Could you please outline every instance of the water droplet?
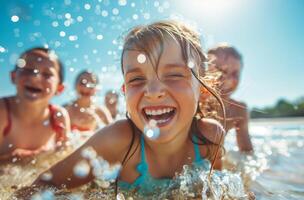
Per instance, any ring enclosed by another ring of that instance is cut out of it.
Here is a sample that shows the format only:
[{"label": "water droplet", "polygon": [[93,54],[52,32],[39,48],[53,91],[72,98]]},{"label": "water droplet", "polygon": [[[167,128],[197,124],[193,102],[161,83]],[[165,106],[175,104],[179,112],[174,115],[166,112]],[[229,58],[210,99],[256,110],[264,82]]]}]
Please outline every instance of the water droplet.
[{"label": "water droplet", "polygon": [[52,24],[53,27],[58,27],[59,24],[58,21],[53,21]]},{"label": "water droplet", "polygon": [[150,20],[150,13],[144,13],[143,17],[144,15],[144,19],[148,20],[149,18]]},{"label": "water droplet", "polygon": [[66,19],[71,19],[71,14],[70,13],[66,13],[65,16]]},{"label": "water droplet", "polygon": [[55,52],[54,50],[51,50],[48,55],[49,55],[50,60],[55,61],[59,58],[58,57]]},{"label": "water droplet", "polygon": [[88,28],[87,26],[87,31],[88,33],[92,33],[94,29],[92,28],[94,27],[89,26]]},{"label": "water droplet", "polygon": [[83,108],[80,108],[80,112],[85,112],[85,108],[81,107]]},{"label": "water droplet", "polygon": [[158,138],[160,134],[160,130],[159,128],[155,126],[156,127],[152,127],[148,125],[148,127],[147,125],[144,129],[144,133],[148,138],[152,139],[156,139]]},{"label": "water droplet", "polygon": [[86,10],[90,10],[91,9],[91,5],[89,4],[85,4],[84,7]]},{"label": "water droplet", "polygon": [[19,17],[16,15],[14,15],[11,17],[11,21],[15,23],[19,21]]},{"label": "water droplet", "polygon": [[195,63],[193,61],[189,61],[187,65],[188,67],[192,69],[193,68],[195,67]]},{"label": "water droplet", "polygon": [[117,8],[113,8],[112,12],[114,16],[115,15],[118,15],[119,14],[119,10]]},{"label": "water droplet", "polygon": [[31,161],[31,165],[32,163],[33,165],[36,163],[36,159],[34,159]]},{"label": "water droplet", "polygon": [[155,7],[157,7],[161,4],[157,1],[155,1],[154,4]]},{"label": "water droplet", "polygon": [[60,31],[59,35],[62,37],[65,37],[66,33],[64,31]]},{"label": "water droplet", "polygon": [[120,6],[125,6],[127,4],[127,0],[119,0],[118,3]]},{"label": "water droplet", "polygon": [[143,54],[139,54],[137,57],[137,61],[141,64],[145,63],[146,61],[146,56]]},{"label": "water droplet", "polygon": [[101,14],[103,17],[107,17],[108,15],[108,11],[104,10],[101,12]]},{"label": "water droplet", "polygon": [[62,113],[61,112],[57,112],[56,115],[57,117],[61,117],[62,115]]},{"label": "water droplet", "polygon": [[51,89],[50,88],[46,88],[46,93],[50,94],[49,93],[51,92]]},{"label": "water droplet", "polygon": [[14,163],[18,160],[15,156],[13,159],[12,159],[13,164]]},{"label": "water droplet", "polygon": [[70,41],[74,41],[78,40],[78,36],[76,35],[70,35],[69,38]]},{"label": "water droplet", "polygon": [[0,53],[4,53],[6,50],[4,47],[0,46]]},{"label": "water droplet", "polygon": [[21,68],[25,67],[26,63],[26,61],[24,59],[20,58],[17,60],[17,67]]},{"label": "water droplet", "polygon": [[51,172],[50,171],[46,171],[48,172],[43,173],[40,178],[44,181],[50,181],[51,180],[53,176]]},{"label": "water droplet", "polygon": [[9,144],[8,147],[8,148],[12,148],[13,146],[13,144]]},{"label": "water droplet", "polygon": [[82,16],[78,16],[77,19],[78,22],[82,22],[83,21],[83,17]]},{"label": "water droplet", "polygon": [[45,120],[43,123],[44,126],[48,126],[50,122],[48,121],[50,120]]},{"label": "water droplet", "polygon": [[131,3],[131,7],[135,7],[136,4],[133,2]]},{"label": "water droplet", "polygon": [[75,69],[72,67],[70,68],[69,69],[70,72],[74,72]]},{"label": "water droplet", "polygon": [[74,167],[73,171],[76,176],[82,178],[86,177],[89,173],[90,169],[90,167],[87,161],[83,160],[79,162],[78,162]]},{"label": "water droplet", "polygon": [[89,146],[91,147],[87,147],[81,151],[81,153],[82,157],[88,159],[92,159],[96,158],[97,154],[93,147]]},{"label": "water droplet", "polygon": [[162,7],[158,7],[158,12],[160,13],[164,12],[164,8]]},{"label": "water droplet", "polygon": [[139,19],[138,18],[138,15],[136,14],[135,14],[131,17],[135,20]]},{"label": "water droplet", "polygon": [[125,198],[123,194],[122,193],[118,193],[116,197],[116,200],[125,200]]},{"label": "water droplet", "polygon": [[70,20],[66,20],[65,22],[64,20],[64,26],[69,27],[71,25],[71,21]]},{"label": "water droplet", "polygon": [[65,5],[70,5],[71,4],[71,0],[64,0]]},{"label": "water droplet", "polygon": [[103,35],[99,34],[99,36],[98,34],[96,38],[98,39],[96,40],[102,40],[103,39]]},{"label": "water droplet", "polygon": [[33,73],[37,75],[38,73],[39,75],[39,70],[38,69],[34,69],[33,72]]}]

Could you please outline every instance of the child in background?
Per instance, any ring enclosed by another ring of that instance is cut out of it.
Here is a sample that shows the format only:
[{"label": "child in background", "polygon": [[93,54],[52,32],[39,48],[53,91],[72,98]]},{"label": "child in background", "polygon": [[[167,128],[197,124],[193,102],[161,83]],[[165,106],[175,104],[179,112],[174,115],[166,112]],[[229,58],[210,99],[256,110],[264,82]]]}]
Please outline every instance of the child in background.
[{"label": "child in background", "polygon": [[[203,63],[207,60],[202,50],[198,34],[183,24],[173,21],[161,21],[149,25],[136,27],[125,38],[121,61],[124,80],[123,90],[125,95],[128,118],[116,122],[100,130],[95,134],[81,147],[68,157],[49,169],[48,173],[53,174],[52,179],[44,180],[42,175],[33,183],[37,187],[52,186],[60,188],[64,185],[68,188],[77,187],[94,179],[99,171],[93,168],[93,163],[89,164],[85,151],[88,148],[94,149],[98,155],[113,164],[122,162],[122,167],[117,178],[118,186],[122,189],[130,190],[135,189],[141,193],[149,193],[158,187],[167,188],[176,174],[183,170],[183,165],[194,165],[205,170],[210,170],[210,161],[215,169],[221,169],[221,154],[219,150],[224,131],[217,121],[209,119],[196,119],[201,88],[207,86],[200,80],[204,75]],[[91,168],[85,176],[80,177],[73,173],[74,167],[81,162],[85,162]]]},{"label": "child in background", "polygon": [[78,98],[70,104],[65,107],[70,115],[71,121],[71,126],[72,130],[77,130],[81,132],[86,131],[93,131],[97,129],[101,125],[105,125],[109,124],[112,120],[110,113],[107,109],[96,105],[95,102],[96,101],[95,96],[97,89],[98,81],[98,77],[94,73],[87,71],[83,71],[77,76],[75,85],[78,96]]},{"label": "child in background", "polygon": [[106,93],[104,103],[105,101],[105,105],[110,112],[113,119],[114,120],[116,119],[118,112],[118,101],[119,97],[117,93],[115,91],[111,90]]},{"label": "child in background", "polygon": [[[208,71],[212,73],[216,72],[220,73],[220,77],[218,81],[218,90],[223,101],[225,106],[226,116],[226,131],[228,132],[229,130],[234,128],[236,132],[237,143],[240,151],[245,152],[249,152],[253,151],[252,143],[251,142],[248,129],[248,122],[249,118],[246,104],[238,101],[231,98],[231,96],[236,89],[239,83],[241,68],[242,70],[243,64],[242,57],[238,51],[233,47],[226,44],[221,44],[213,48],[208,51],[208,56],[210,59],[211,64]],[[218,119],[223,120],[223,116],[219,116]],[[211,110],[217,109],[212,107]],[[201,100],[205,102],[205,99]]]},{"label": "child in background", "polygon": [[50,100],[54,95],[59,94],[63,91],[63,67],[61,63],[54,52],[48,49],[39,47],[30,49],[23,53],[18,60],[15,68],[11,73],[11,79],[17,90],[16,96],[5,97],[0,99],[0,159],[5,160],[15,157],[23,157],[32,156],[46,150],[52,149],[67,139],[66,136],[70,129],[70,122],[68,114],[64,108],[50,104]]}]

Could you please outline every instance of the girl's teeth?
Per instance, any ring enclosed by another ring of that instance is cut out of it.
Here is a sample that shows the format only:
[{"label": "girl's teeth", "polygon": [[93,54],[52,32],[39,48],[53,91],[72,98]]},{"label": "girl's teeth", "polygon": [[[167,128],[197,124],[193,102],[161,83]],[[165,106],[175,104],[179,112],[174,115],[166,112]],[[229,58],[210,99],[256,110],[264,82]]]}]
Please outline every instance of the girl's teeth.
[{"label": "girl's teeth", "polygon": [[145,113],[148,115],[159,115],[171,112],[173,109],[171,108],[166,108],[162,109],[159,109],[155,110],[145,109]]}]

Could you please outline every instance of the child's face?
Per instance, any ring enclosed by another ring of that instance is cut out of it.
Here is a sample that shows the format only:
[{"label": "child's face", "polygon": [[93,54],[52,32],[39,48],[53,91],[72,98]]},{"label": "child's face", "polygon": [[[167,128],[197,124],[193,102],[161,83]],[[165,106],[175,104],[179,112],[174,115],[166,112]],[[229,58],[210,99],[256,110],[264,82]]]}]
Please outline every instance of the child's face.
[{"label": "child's face", "polygon": [[173,39],[169,39],[164,44],[164,51],[160,58],[158,67],[156,68],[152,65],[147,56],[143,60],[144,53],[137,51],[129,51],[125,52],[123,59],[126,103],[128,111],[132,120],[139,129],[143,131],[145,126],[152,120],[156,121],[157,125],[160,129],[160,137],[155,141],[162,142],[166,142],[170,141],[183,133],[187,133],[193,118],[196,112],[198,102],[200,85],[192,74],[190,68],[186,64],[182,57],[181,48]]},{"label": "child's face", "polygon": [[76,86],[77,93],[83,97],[90,97],[95,95],[96,91],[97,81],[95,77],[91,74],[89,73],[85,73],[81,75],[77,81]]},{"label": "child's face", "polygon": [[36,100],[43,100],[48,101],[57,91],[58,87],[60,83],[59,74],[59,65],[57,61],[50,59],[49,55],[45,52],[36,50],[28,53],[23,56],[23,58],[19,59],[18,66],[15,73],[13,80],[16,85],[17,89],[17,96],[21,99],[33,101]]},{"label": "child's face", "polygon": [[117,94],[113,93],[108,93],[105,97],[105,103],[108,108],[111,107],[116,107],[118,102],[118,98]]},{"label": "child's face", "polygon": [[220,81],[219,86],[220,84],[220,93],[225,95],[229,95],[236,90],[237,87],[239,83],[240,74],[241,66],[240,60],[237,59],[231,56],[226,57],[225,59],[221,57],[217,57],[213,54],[209,54],[208,57],[213,60],[214,60],[214,65],[209,66],[210,71],[217,71],[221,72],[221,75],[219,81]]}]

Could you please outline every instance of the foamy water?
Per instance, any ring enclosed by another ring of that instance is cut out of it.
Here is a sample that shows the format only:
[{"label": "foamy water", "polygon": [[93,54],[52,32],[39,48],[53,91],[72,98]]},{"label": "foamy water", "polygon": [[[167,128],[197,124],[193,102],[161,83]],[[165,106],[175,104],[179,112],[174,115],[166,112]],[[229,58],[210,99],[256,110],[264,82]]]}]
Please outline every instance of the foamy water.
[{"label": "foamy water", "polygon": [[[229,133],[225,142],[225,146],[227,151],[224,162],[224,168],[229,169],[222,172],[216,172],[209,179],[208,172],[195,168],[185,167],[183,172],[169,188],[156,191],[149,198],[154,199],[249,199],[248,192],[253,191],[257,199],[264,199],[269,200],[276,199],[304,199],[304,154],[303,150],[304,140],[304,119],[291,120],[285,119],[280,120],[266,120],[254,121],[250,123],[250,132],[254,146],[255,151],[255,155],[248,155],[240,154],[235,147],[235,137],[233,132]],[[42,155],[33,161],[29,161],[26,165],[22,164],[11,163],[5,164],[0,167],[1,178],[0,183],[0,199],[7,199],[18,188],[28,185],[43,171],[51,164],[68,154],[68,152],[51,155]],[[46,190],[35,196],[33,199],[119,199],[143,199],[138,194],[131,192],[127,193],[122,191],[116,198],[110,182],[98,180],[83,187],[70,191],[58,191]]]}]

